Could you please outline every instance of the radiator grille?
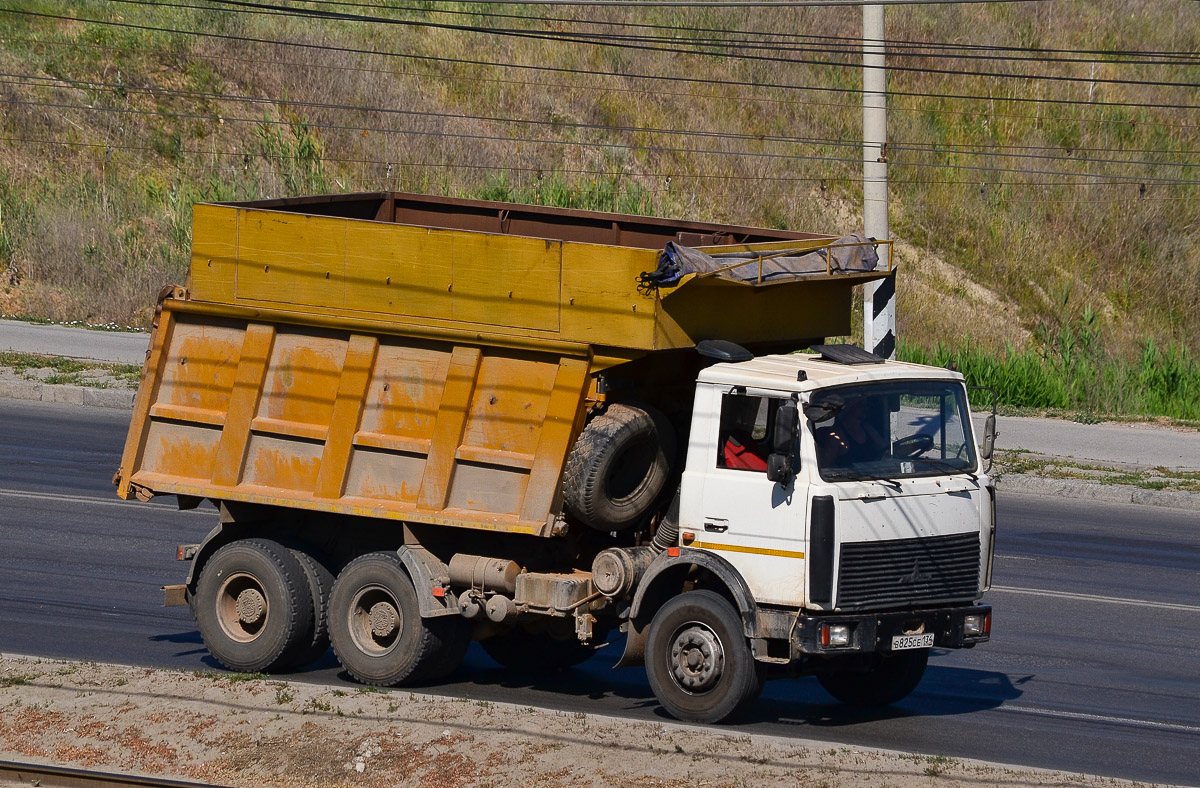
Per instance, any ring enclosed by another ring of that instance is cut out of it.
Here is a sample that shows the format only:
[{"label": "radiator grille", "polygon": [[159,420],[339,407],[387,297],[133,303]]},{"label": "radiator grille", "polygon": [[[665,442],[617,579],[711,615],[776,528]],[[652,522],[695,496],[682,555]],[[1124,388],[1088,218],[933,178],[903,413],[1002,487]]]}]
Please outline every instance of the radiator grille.
[{"label": "radiator grille", "polygon": [[841,544],[836,606],[841,609],[876,608],[925,603],[972,600],[978,596],[980,541],[977,532],[949,536]]}]

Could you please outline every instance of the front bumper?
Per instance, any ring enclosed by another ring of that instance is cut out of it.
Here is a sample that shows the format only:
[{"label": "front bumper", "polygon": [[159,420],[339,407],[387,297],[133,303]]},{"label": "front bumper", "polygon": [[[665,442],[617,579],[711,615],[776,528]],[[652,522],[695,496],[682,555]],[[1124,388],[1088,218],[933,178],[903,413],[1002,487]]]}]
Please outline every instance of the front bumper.
[{"label": "front bumper", "polygon": [[[790,641],[791,659],[814,655],[832,656],[857,653],[890,652],[893,636],[934,633],[934,647],[955,649],[970,647],[990,639],[990,634],[966,635],[964,631],[964,619],[969,615],[991,616],[991,605],[976,605],[962,607],[925,610],[897,611],[874,614],[836,614],[799,616],[792,630]],[[846,625],[850,627],[849,644],[844,646],[822,646],[821,629],[822,624],[833,625]]]}]

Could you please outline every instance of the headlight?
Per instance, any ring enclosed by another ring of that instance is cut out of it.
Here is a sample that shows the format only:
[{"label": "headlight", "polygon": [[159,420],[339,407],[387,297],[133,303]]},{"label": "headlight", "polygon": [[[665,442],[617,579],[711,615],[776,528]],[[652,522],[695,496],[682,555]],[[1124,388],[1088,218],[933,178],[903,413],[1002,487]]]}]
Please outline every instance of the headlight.
[{"label": "headlight", "polygon": [[990,615],[978,614],[964,616],[964,635],[968,637],[976,637],[988,634],[990,633]]},{"label": "headlight", "polygon": [[821,626],[821,642],[823,646],[830,647],[845,647],[850,645],[850,627],[847,625],[831,625],[825,624]]}]

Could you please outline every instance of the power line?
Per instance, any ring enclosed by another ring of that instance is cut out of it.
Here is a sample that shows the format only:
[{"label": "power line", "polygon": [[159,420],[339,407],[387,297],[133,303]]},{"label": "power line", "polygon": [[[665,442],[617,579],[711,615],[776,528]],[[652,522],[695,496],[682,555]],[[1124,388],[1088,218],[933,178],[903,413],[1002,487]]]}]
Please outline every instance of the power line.
[{"label": "power line", "polygon": [[[1190,51],[1107,49],[1074,49],[927,41],[906,39],[865,39],[860,36],[841,36],[822,34],[698,27],[678,24],[659,24],[609,19],[605,20],[498,13],[494,11],[473,11],[448,8],[424,8],[412,6],[380,6],[370,3],[347,0],[301,0],[311,5],[359,8],[466,16],[485,16],[489,18],[507,18],[529,21],[665,30],[673,32],[735,34],[765,37],[770,39],[825,43],[832,42],[837,46],[859,52],[863,43],[876,44],[887,47],[889,56],[931,56],[928,52],[908,52],[907,48],[923,50],[933,49],[955,51],[1090,55],[1107,59],[1085,58],[1081,59],[1021,58],[1043,62],[1071,62],[1117,64],[1171,65],[1175,62],[1162,63],[1156,60],[1126,61],[1110,59],[1116,57],[1167,58],[1184,63],[1200,62],[1200,54]],[[979,58],[1005,60],[1013,59],[1004,56],[984,55]],[[939,57],[955,57],[941,53]]]},{"label": "power line", "polygon": [[[814,161],[829,163],[860,164],[862,159],[782,153],[685,148],[655,145],[634,145],[618,143],[454,133],[443,130],[432,131],[354,126],[316,122],[309,122],[303,125],[333,130],[367,132],[424,137],[450,137],[463,140],[572,146],[612,150],[641,150],[653,152],[708,156],[730,156],[771,160]],[[1075,178],[1104,178],[1132,183],[1171,183],[1197,185],[1200,181],[1160,176],[1130,176],[1115,174],[1098,175],[1094,173],[953,164],[940,164],[925,162],[892,162],[903,167],[946,169],[987,173],[994,176],[999,173],[1029,175],[1042,175]],[[32,102],[3,98],[0,104],[66,109],[133,115],[215,120],[258,125],[281,125],[291,127],[295,125],[288,121],[160,111],[46,102]]]},{"label": "power line", "polygon": [[[406,27],[437,29],[537,40],[571,43],[672,54],[693,54],[759,62],[830,66],[858,69],[862,64],[842,61],[722,52],[714,52],[699,44],[694,48],[674,46],[654,46],[617,37],[583,33],[568,34],[551,32],[440,23],[325,11],[246,0],[208,0],[216,5],[227,6],[234,13],[281,15],[341,21],[385,24]],[[1013,74],[997,71],[981,71],[965,72],[961,70],[895,65],[890,65],[888,71],[918,73],[962,77],[985,77],[1057,82],[1138,86],[1196,88],[1200,83],[1040,74]],[[198,9],[206,8],[182,3],[152,3],[158,5]],[[149,4],[149,0],[109,0],[113,2],[137,5]],[[654,43],[661,43],[670,39],[648,39]],[[865,4],[854,0],[853,5]]]},{"label": "power line", "polygon": [[[691,180],[735,180],[741,183],[766,182],[861,183],[859,178],[756,176],[698,174],[664,176],[654,173],[629,173],[616,171],[566,169],[550,170],[549,175],[578,174],[604,177],[636,179],[656,176],[674,179],[669,185],[654,187],[634,183],[633,188],[614,190],[613,195],[636,196],[651,195],[672,196]],[[992,205],[1010,203],[1024,204],[1051,203],[1129,204],[1133,202],[1167,202],[1193,200],[1192,196],[1148,196],[1140,191],[1135,201],[1125,197],[1103,198],[1011,198],[1002,194],[982,196],[978,200]],[[496,165],[435,162],[411,162],[346,159],[323,159],[321,160],[384,165],[397,168],[436,168],[490,171],[503,175],[510,172],[521,172],[536,175],[539,182],[546,172],[543,168]],[[1000,190],[1016,187],[1049,186],[1056,188],[1075,188],[1100,186],[1132,188],[1138,185],[1131,183],[1012,183],[1000,182],[985,184]],[[322,176],[338,184],[380,184],[392,189],[404,179],[389,175],[356,178],[341,174]],[[110,150],[154,150],[149,146],[129,146],[44,140],[24,140],[16,138],[0,138],[0,141],[28,142],[33,144],[78,146]],[[914,186],[937,185],[962,186],[977,189],[979,184],[958,180],[917,180],[895,179],[895,185]],[[237,166],[193,164],[190,169],[211,172],[237,171]],[[489,184],[459,182],[455,185],[464,192],[487,188]],[[794,192],[756,190],[757,194],[769,197],[793,196]],[[247,154],[203,151],[195,151],[199,156],[224,155],[243,157]],[[296,158],[259,152],[254,158],[285,160]],[[518,182],[509,188],[539,188],[527,182]]]},{"label": "power line", "polygon": [[[671,179],[675,181],[700,180],[861,183],[862,176],[823,175],[819,176],[726,174],[646,171],[632,173],[622,170],[607,170],[539,167],[512,165],[483,165],[453,162],[404,162],[392,159],[376,159],[322,155],[315,157],[244,150],[208,150],[180,147],[175,152],[200,157],[223,157],[240,159],[245,166],[250,159],[259,158],[280,161],[318,161],[322,163],[377,165],[381,168],[398,167],[460,168],[526,172],[538,174],[565,174],[616,177]],[[986,181],[987,188],[1038,187],[1073,188],[1122,187],[1140,186],[1139,182],[1126,180],[1104,180],[1099,176],[1085,182],[1041,181]],[[0,142],[20,143],[30,145],[47,145],[141,152],[160,152],[154,145],[133,145],[111,142],[86,142],[40,138],[0,137]],[[957,179],[917,179],[895,178],[895,182],[905,185],[956,185],[979,189],[980,182]],[[1200,183],[1179,181],[1161,184],[1165,186],[1186,186]]]},{"label": "power line", "polygon": [[[468,140],[540,144],[626,150],[642,150],[666,153],[730,156],[791,160],[802,160],[858,164],[862,159],[762,152],[685,148],[654,145],[634,145],[618,143],[476,134],[452,133],[442,129],[434,131],[359,126],[310,121],[299,125],[338,131],[370,132],[410,136],[433,137],[449,137]],[[291,127],[297,124],[284,120],[237,117],[199,113],[179,112],[47,102],[25,101],[0,97],[0,104],[89,111],[132,115],[196,119],[259,125],[281,125]]]},{"label": "power line", "polygon": [[[707,180],[791,182],[833,182],[837,184],[860,184],[863,176],[829,175],[762,175],[662,172],[645,172],[631,173],[620,170],[525,167],[507,164],[475,164],[452,162],[406,162],[365,158],[322,155],[315,160],[311,157],[296,155],[273,154],[263,151],[206,150],[180,147],[179,154],[235,158],[245,164],[254,158],[278,161],[315,161],[340,164],[375,164],[381,169],[391,167],[415,167],[481,169],[539,174],[595,175],[608,177],[670,179],[674,181]],[[1085,182],[1041,181],[985,181],[989,188],[1021,188],[1044,187],[1067,188],[1126,187],[1141,186],[1136,181],[1091,179]],[[79,148],[149,152],[158,152],[154,145],[129,145],[117,143],[87,143],[70,140],[15,137],[0,137],[0,142],[40,145],[72,146]],[[895,184],[907,186],[965,186],[978,191],[979,182],[959,179],[915,179],[895,178]],[[1162,186],[1189,186],[1188,182],[1170,182]]]},{"label": "power line", "polygon": [[998,4],[1044,2],[1050,0],[462,0],[463,4],[486,5],[543,6],[587,6],[683,8],[697,7],[708,8],[808,8],[874,5],[895,6],[910,5],[981,4]]},{"label": "power line", "polygon": [[[624,73],[614,74],[584,69],[499,62],[374,50],[333,45],[298,42],[167,28],[123,22],[92,19],[30,11],[0,8],[0,13],[6,13],[131,29],[135,29],[222,40],[385,57],[409,59],[418,61],[587,75],[715,85],[756,89],[776,89],[861,95],[861,88],[830,87],[665,75]],[[1179,110],[1200,109],[1197,104],[1133,102],[1090,101],[1080,99],[1037,98],[1026,96],[1011,96],[1003,97],[962,94],[888,90],[888,96],[959,100],[1118,108]],[[1193,128],[1195,124],[1164,124],[1179,127]],[[1111,121],[1122,124],[1128,121]],[[1074,120],[1069,118],[1057,118],[1061,120]],[[1039,117],[1025,115],[1015,117]]]},{"label": "power line", "polygon": [[[676,129],[670,128],[627,126],[579,122],[451,113],[275,98],[166,88],[151,86],[72,80],[0,72],[0,84],[28,85],[30,80],[42,82],[46,86],[82,88],[112,93],[138,92],[156,95],[274,106],[279,104],[316,109],[350,111],[446,120],[462,120],[553,128],[568,128],[619,133],[636,133],[755,142],[836,147],[858,149],[861,145],[860,141]],[[936,154],[979,156],[1064,162],[1186,168],[1200,167],[1200,163],[1062,156],[1037,153],[1013,153],[1000,146],[979,150],[970,149],[966,146],[950,146],[900,141],[889,143],[889,150]]]},{"label": "power line", "polygon": [[850,140],[837,140],[742,133],[703,131],[654,127],[623,126],[562,120],[546,120],[405,109],[265,97],[257,97],[233,94],[185,90],[130,84],[108,83],[0,72],[0,79],[9,78],[4,84],[28,85],[14,80],[37,80],[55,86],[99,90],[111,93],[136,92],[167,96],[225,101],[236,103],[267,105],[283,105],[316,109],[352,111],[445,120],[467,120],[483,122],[614,132],[640,133],[728,140],[799,144],[823,145],[858,149],[862,142]]},{"label": "power line", "polygon": [[[860,111],[860,103],[831,102],[748,95],[744,93],[701,93],[632,87],[627,85],[613,87],[574,83],[552,83],[471,75],[445,74],[430,75],[424,72],[338,65],[310,62],[284,61],[204,53],[204,59],[231,62],[377,74],[389,76],[432,77],[440,80],[478,82],[548,88],[583,89],[599,92],[617,92],[647,95],[719,100],[725,102],[760,103],[793,106],[842,108]],[[523,70],[545,70],[608,78],[616,76],[630,79],[693,82],[706,84],[758,87],[763,85],[717,80],[612,73],[591,70],[530,66],[449,58],[424,58],[420,56],[338,47],[338,51],[369,55],[418,60],[424,59],[453,64],[476,65]],[[29,45],[95,49],[111,52],[123,52],[129,49],[163,55],[169,54],[166,50],[146,47],[114,47],[86,41],[55,41],[0,36],[0,40],[16,41]],[[1111,125],[1128,125],[1130,121],[1105,118],[1069,118],[1063,116],[987,111],[991,117]],[[981,110],[932,108],[891,104],[888,111],[897,112],[951,115],[979,115]],[[1101,148],[1075,147],[1078,151],[1141,153],[1190,154],[1194,151],[1162,151],[1158,149]],[[243,39],[252,43],[268,43],[279,46],[302,47],[307,45],[261,39]],[[1153,125],[1176,128],[1200,128],[1200,124],[1191,124],[1155,121]],[[831,89],[793,85],[784,87],[797,91],[842,92],[837,89]],[[1049,149],[1054,146],[1002,146]],[[994,100],[994,97],[971,97],[981,100]]]},{"label": "power line", "polygon": [[[674,34],[682,33],[719,34],[727,37],[718,41],[706,36],[705,45],[750,46],[778,51],[810,51],[812,43],[819,43],[823,52],[844,52],[858,54],[864,43],[880,44],[887,48],[889,57],[906,57],[951,59],[1078,63],[1114,65],[1171,65],[1200,63],[1200,54],[1188,51],[1082,50],[985,45],[893,39],[865,39],[858,37],[752,30],[733,30],[673,24],[669,25],[619,20],[605,20],[539,16],[441,8],[432,9],[406,6],[383,6],[347,0],[302,0],[311,5],[358,8],[418,13],[436,13],[461,16],[514,19],[527,22],[558,23],[641,29],[666,30]],[[772,46],[766,42],[734,37],[740,35],[779,40],[798,41],[810,45],[804,48]],[[956,54],[961,52],[980,53],[1012,52],[1025,53],[1039,53],[1041,57],[1021,57],[993,54]],[[1045,57],[1046,54],[1092,55],[1094,57],[1068,58]],[[677,35],[673,37],[661,40],[678,40]],[[1116,59],[1136,57],[1144,59]],[[197,8],[185,5],[178,7]]]}]

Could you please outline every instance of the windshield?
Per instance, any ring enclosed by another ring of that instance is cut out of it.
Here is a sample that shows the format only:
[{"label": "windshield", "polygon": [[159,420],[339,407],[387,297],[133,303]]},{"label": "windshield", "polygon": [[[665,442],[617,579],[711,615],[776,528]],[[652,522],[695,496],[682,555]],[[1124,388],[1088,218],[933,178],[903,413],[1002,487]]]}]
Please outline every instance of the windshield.
[{"label": "windshield", "polygon": [[976,452],[968,425],[965,390],[958,381],[924,380],[908,380],[863,384],[819,391],[813,394],[805,411],[815,438],[820,476],[827,481],[874,479],[894,480],[901,478],[941,475],[974,471],[977,466]]}]

